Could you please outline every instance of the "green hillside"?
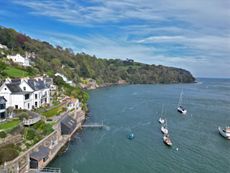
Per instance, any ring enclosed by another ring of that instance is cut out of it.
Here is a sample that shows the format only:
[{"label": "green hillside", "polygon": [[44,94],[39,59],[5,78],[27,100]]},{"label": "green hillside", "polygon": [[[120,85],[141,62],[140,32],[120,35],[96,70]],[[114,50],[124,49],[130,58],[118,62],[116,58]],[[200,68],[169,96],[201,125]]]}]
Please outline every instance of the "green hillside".
[{"label": "green hillside", "polygon": [[[37,73],[35,74],[41,74],[46,73],[52,76],[57,72],[61,73],[63,74],[76,83],[79,83],[80,78],[91,78],[96,80],[98,84],[111,83],[115,83],[119,80],[124,80],[130,83],[139,84],[154,83],[187,83],[194,82],[195,78],[187,71],[182,69],[170,67],[151,65],[130,61],[125,61],[118,59],[102,59],[91,56],[84,53],[79,53],[75,54],[71,49],[65,49],[60,46],[55,47],[47,42],[31,39],[30,37],[17,32],[15,30],[2,27],[0,29],[0,43],[8,47],[11,53],[16,52],[23,54],[27,51],[28,52],[34,52],[36,56],[33,60],[33,69],[31,69]],[[6,73],[8,74],[15,75],[14,70],[6,70]],[[2,75],[1,70],[0,71],[0,75]],[[20,72],[18,73],[25,74]]]}]

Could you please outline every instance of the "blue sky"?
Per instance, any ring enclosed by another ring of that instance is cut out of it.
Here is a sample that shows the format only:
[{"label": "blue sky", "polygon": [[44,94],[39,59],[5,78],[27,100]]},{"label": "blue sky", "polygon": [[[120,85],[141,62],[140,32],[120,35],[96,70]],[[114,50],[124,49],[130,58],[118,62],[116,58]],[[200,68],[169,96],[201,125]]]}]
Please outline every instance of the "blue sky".
[{"label": "blue sky", "polygon": [[75,52],[83,52],[103,58],[120,58],[122,59],[131,58],[137,61],[152,64],[160,64],[188,69],[197,77],[230,77],[230,1],[224,0],[118,0],[26,0],[9,0],[5,1],[0,1],[0,25],[16,29],[18,31],[37,39],[45,40],[55,45],[59,45],[72,48]]}]

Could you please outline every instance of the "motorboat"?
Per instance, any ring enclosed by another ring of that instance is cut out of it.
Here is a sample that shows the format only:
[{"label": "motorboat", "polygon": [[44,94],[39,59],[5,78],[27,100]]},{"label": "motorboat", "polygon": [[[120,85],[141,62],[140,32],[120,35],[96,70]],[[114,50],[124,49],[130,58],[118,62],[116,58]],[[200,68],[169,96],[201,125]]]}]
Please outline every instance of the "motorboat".
[{"label": "motorboat", "polygon": [[219,132],[221,136],[225,137],[226,139],[230,139],[230,127],[225,127],[224,129],[220,127],[218,127]]}]

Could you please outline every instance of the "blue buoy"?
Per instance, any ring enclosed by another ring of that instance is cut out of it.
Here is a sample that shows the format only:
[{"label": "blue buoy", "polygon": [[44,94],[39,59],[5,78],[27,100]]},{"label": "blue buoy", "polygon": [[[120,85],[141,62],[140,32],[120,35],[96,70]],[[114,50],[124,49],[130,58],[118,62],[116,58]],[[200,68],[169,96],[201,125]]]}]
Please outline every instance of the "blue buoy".
[{"label": "blue buoy", "polygon": [[129,139],[131,140],[135,138],[135,135],[132,133],[131,132],[128,136],[128,140]]}]

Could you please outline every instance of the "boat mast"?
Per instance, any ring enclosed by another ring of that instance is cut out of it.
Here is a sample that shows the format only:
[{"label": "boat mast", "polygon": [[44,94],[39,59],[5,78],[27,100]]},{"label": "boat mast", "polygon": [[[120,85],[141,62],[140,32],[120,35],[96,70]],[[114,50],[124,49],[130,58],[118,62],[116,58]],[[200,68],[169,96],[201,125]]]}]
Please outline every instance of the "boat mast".
[{"label": "boat mast", "polygon": [[178,103],[178,107],[182,105],[182,99],[183,93],[183,89],[182,87],[182,91],[181,91]]},{"label": "boat mast", "polygon": [[161,118],[163,114],[163,103],[162,105],[161,114]]}]

